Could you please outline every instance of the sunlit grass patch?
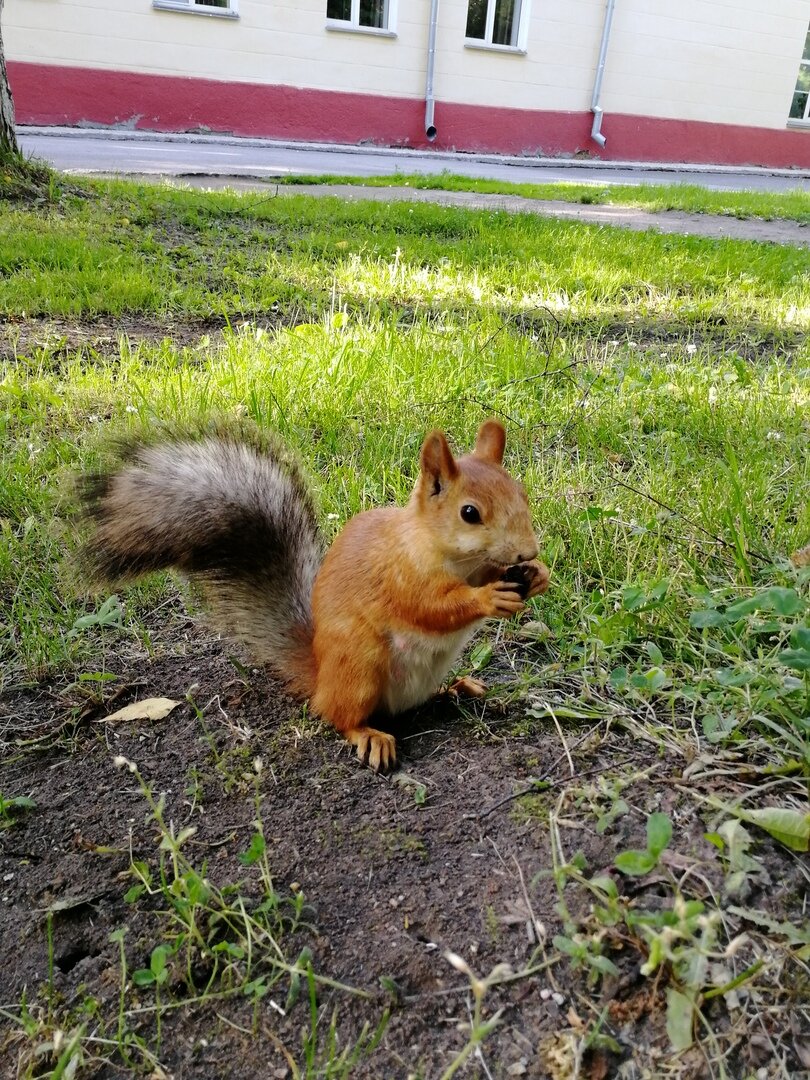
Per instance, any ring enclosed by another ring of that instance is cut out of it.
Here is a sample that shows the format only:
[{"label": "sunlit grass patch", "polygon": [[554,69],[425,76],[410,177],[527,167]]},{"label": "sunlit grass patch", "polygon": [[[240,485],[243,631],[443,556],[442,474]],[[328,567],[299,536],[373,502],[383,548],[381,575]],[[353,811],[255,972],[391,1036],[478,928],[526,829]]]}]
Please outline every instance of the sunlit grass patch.
[{"label": "sunlit grass patch", "polygon": [[10,208],[0,223],[0,312],[50,315],[143,312],[249,317],[272,310],[301,312],[311,316],[338,302],[360,312],[376,306],[392,311],[420,304],[439,310],[527,311],[540,305],[596,321],[648,317],[686,324],[744,322],[771,328],[804,328],[808,323],[807,252],[771,245],[644,234],[517,215],[426,205],[344,203],[336,199],[199,193],[111,184],[97,186],[98,199],[68,198],[44,216],[31,209]]}]

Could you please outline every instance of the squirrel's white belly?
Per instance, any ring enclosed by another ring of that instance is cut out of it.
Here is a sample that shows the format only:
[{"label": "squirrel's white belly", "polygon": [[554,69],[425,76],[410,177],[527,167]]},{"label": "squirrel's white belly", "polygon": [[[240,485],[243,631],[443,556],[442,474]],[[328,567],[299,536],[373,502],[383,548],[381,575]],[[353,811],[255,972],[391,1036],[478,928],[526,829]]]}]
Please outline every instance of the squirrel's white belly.
[{"label": "squirrel's white belly", "polygon": [[477,623],[451,634],[427,634],[416,632],[392,632],[390,636],[390,664],[388,684],[383,699],[384,706],[392,714],[399,713],[422,703],[438,691],[442,682],[469,640],[481,624]]}]

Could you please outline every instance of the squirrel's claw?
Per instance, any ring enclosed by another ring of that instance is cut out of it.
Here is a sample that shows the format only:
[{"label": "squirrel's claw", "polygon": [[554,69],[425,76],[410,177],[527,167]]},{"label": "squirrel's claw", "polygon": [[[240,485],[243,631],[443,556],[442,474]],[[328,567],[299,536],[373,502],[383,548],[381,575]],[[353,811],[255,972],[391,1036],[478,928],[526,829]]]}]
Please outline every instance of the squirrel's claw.
[{"label": "squirrel's claw", "polygon": [[538,560],[523,564],[531,578],[527,595],[527,600],[543,593],[548,589],[550,577],[550,573],[546,565]]},{"label": "squirrel's claw", "polygon": [[369,727],[361,727],[344,733],[346,740],[356,747],[357,757],[362,763],[366,763],[376,772],[386,772],[395,767],[396,763],[396,742],[394,737],[388,733]]}]

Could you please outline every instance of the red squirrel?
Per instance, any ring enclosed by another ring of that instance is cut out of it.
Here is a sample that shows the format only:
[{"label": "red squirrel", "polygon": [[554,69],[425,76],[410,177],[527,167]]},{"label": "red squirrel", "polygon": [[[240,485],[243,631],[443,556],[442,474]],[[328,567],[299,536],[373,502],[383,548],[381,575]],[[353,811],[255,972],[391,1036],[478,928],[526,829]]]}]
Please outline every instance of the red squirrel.
[{"label": "red squirrel", "polygon": [[[84,507],[96,526],[84,549],[85,563],[98,579],[112,581],[171,566],[187,574],[201,589],[215,625],[248,645],[315,714],[332,724],[375,771],[396,765],[395,737],[370,724],[373,719],[412,709],[435,694],[475,630],[488,618],[508,618],[520,611],[526,600],[546,590],[550,573],[540,561],[525,490],[502,466],[506,433],[499,421],[487,420],[480,427],[472,452],[456,459],[441,431],[428,433],[421,450],[419,476],[407,505],[365,510],[349,520],[325,554],[312,498],[298,467],[283,448],[262,436],[177,437],[155,445],[140,443],[108,474],[87,478]],[[481,694],[483,686],[474,680],[460,680],[457,689]]]}]

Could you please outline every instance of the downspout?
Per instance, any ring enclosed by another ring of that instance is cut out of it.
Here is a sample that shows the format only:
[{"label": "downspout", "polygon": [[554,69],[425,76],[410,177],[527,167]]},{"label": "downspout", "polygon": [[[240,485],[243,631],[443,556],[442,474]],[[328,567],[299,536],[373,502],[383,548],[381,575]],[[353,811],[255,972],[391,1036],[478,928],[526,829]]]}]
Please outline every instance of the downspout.
[{"label": "downspout", "polygon": [[439,0],[431,0],[429,23],[425,102],[425,133],[429,141],[435,141],[437,130],[434,123],[434,111],[435,107],[434,84],[436,40],[438,20]]},{"label": "downspout", "polygon": [[600,147],[604,147],[606,143],[606,137],[600,133],[603,117],[603,110],[601,104],[601,92],[615,4],[615,0],[607,0],[602,35],[593,91],[591,109],[594,115],[591,132],[591,137]]}]

